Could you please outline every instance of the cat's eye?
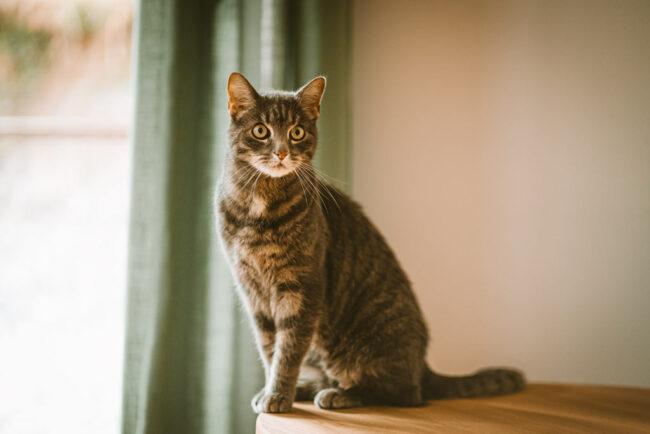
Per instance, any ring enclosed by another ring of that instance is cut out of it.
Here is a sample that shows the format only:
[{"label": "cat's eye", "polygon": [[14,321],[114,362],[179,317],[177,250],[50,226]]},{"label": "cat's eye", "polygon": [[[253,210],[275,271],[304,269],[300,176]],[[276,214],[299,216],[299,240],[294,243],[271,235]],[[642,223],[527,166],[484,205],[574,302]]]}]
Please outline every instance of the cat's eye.
[{"label": "cat's eye", "polygon": [[260,139],[264,139],[268,137],[269,133],[269,131],[267,127],[262,124],[258,124],[253,127],[252,133],[255,138]]},{"label": "cat's eye", "polygon": [[305,131],[300,125],[293,127],[290,132],[290,136],[292,140],[298,141],[303,139],[305,135]]}]

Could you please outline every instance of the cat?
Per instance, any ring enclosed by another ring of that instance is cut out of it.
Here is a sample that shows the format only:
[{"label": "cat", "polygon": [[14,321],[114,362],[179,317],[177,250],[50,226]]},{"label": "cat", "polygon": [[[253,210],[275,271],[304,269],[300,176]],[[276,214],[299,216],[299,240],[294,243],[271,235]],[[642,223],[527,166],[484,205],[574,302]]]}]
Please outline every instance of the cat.
[{"label": "cat", "polygon": [[[434,373],[425,362],[428,331],[409,281],[388,244],[358,204],[336,188],[321,180],[311,163],[317,148],[318,134],[316,125],[325,88],[325,77],[316,77],[296,92],[277,91],[258,93],[240,73],[231,73],[228,82],[228,109],[230,116],[230,146],[216,197],[216,217],[221,241],[237,283],[238,291],[252,323],[266,378],[266,385],[251,401],[255,412],[289,412],[295,400],[310,400],[323,409],[333,409],[373,405],[419,406],[432,399],[491,396],[519,391],[525,387],[524,376],[514,369],[487,369],[466,377],[447,377]],[[298,380],[302,369],[318,372],[317,378]]]}]

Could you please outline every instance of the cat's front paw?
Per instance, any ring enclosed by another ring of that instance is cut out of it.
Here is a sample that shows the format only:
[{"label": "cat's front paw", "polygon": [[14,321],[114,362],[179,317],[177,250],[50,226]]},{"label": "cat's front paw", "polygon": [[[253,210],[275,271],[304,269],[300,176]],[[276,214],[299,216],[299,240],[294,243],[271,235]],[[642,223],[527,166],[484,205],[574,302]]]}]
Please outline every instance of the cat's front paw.
[{"label": "cat's front paw", "polygon": [[257,413],[285,413],[291,411],[293,400],[280,392],[268,393],[263,389],[256,394],[251,403],[253,410]]}]

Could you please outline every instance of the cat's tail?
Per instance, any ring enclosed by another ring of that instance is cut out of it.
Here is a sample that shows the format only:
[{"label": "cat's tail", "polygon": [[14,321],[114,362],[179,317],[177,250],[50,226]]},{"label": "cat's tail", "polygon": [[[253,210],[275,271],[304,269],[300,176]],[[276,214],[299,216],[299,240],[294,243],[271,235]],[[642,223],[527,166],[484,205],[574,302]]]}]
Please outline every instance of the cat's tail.
[{"label": "cat's tail", "polygon": [[470,376],[456,377],[451,377],[440,375],[435,373],[427,366],[422,379],[423,398],[427,400],[461,398],[473,398],[493,396],[507,394],[517,392],[525,389],[525,379],[523,374],[517,370],[496,368],[485,369],[481,370]]}]

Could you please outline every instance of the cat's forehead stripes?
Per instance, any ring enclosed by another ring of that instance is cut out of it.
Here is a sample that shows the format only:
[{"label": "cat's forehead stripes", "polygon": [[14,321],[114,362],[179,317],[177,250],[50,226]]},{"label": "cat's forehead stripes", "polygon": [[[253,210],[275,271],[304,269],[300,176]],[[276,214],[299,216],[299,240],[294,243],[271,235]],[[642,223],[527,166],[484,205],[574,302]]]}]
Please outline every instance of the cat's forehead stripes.
[{"label": "cat's forehead stripes", "polygon": [[267,97],[263,104],[260,105],[260,115],[263,121],[270,124],[281,125],[292,125],[299,122],[300,118],[299,108],[295,101],[283,98],[269,98]]}]

